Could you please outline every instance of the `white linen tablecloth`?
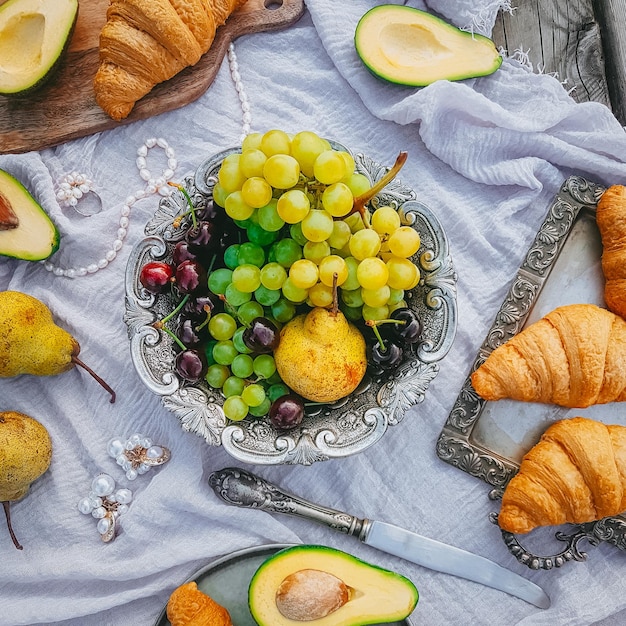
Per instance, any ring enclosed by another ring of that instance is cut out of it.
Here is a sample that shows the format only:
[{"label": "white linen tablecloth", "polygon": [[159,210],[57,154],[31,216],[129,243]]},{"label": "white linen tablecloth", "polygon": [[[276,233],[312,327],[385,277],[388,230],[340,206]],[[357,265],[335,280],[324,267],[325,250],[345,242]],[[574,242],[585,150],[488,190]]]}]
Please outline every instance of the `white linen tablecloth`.
[{"label": "white linen tablecloth", "polygon": [[[235,44],[241,78],[250,105],[252,131],[312,129],[390,166],[401,149],[410,155],[400,176],[437,215],[446,230],[458,278],[458,329],[456,339],[423,401],[376,445],[357,456],[310,465],[250,468],[307,499],[364,517],[385,520],[487,557],[541,584],[552,598],[552,607],[545,611],[487,587],[421,568],[304,521],[230,507],[216,499],[206,482],[210,472],[235,463],[221,448],[208,447],[199,437],[183,432],[178,421],[140,381],[132,365],[124,320],[124,278],[127,256],[158,204],[158,195],[141,200],[132,207],[128,237],[116,259],[106,268],[82,278],[57,277],[38,263],[0,259],[0,288],[24,291],[47,303],[57,321],[80,341],[83,359],[117,390],[116,404],[87,374],[77,369],[48,379],[29,376],[0,380],[0,410],[19,410],[41,421],[51,433],[54,449],[51,468],[12,509],[12,522],[25,550],[15,550],[0,523],[0,625],[53,624],[72,626],[150,626],[176,586],[212,559],[244,547],[270,543],[301,542],[331,545],[410,577],[421,592],[412,620],[415,624],[530,625],[554,624],[589,625],[625,609],[626,558],[609,544],[589,549],[589,560],[551,571],[530,571],[510,556],[488,514],[498,507],[488,499],[489,486],[438,459],[434,446],[478,349],[551,200],[566,177],[576,174],[604,184],[626,184],[626,133],[608,109],[599,104],[576,104],[556,77],[535,74],[509,56],[493,76],[457,83],[439,82],[420,90],[386,84],[370,75],[355,54],[352,39],[357,19],[377,2],[309,0],[304,18],[284,31],[243,36]],[[0,166],[19,178],[43,205],[62,232],[61,248],[51,260],[62,267],[88,266],[102,257],[115,238],[125,197],[145,187],[135,166],[136,150],[150,137],[164,137],[177,152],[177,180],[192,172],[207,156],[240,142],[243,127],[240,103],[225,59],[215,82],[200,99],[182,109],[39,152],[0,156]],[[121,519],[121,533],[110,545],[100,542],[93,519],[76,511],[97,473],[106,472],[134,491],[134,501]],[[130,483],[105,451],[109,439],[139,431],[172,450],[171,462]],[[103,200],[103,212],[83,218],[60,206],[55,196],[56,181],[74,169],[90,176]],[[489,34],[501,2],[432,0],[427,6],[458,25]],[[148,168],[157,173],[166,166],[162,150],[149,151]]]}]

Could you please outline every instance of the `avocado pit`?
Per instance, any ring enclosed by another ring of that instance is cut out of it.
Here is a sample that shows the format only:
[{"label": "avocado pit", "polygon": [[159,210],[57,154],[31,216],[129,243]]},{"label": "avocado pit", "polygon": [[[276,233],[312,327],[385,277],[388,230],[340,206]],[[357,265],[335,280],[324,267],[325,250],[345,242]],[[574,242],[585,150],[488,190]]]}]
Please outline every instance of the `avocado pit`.
[{"label": "avocado pit", "polygon": [[297,621],[309,621],[321,619],[334,612],[346,604],[350,599],[350,590],[341,579],[329,573],[314,569],[303,569],[290,574],[282,581],[276,592],[276,604],[279,611],[285,618]]}]

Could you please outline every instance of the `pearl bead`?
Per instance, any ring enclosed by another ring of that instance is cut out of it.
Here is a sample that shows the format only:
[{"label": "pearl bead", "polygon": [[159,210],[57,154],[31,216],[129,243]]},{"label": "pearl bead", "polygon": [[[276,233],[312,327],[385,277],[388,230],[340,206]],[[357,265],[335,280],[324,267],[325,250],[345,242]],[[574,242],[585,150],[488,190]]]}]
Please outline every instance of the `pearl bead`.
[{"label": "pearl bead", "polygon": [[105,258],[107,262],[111,262],[115,259],[117,255],[117,251],[114,249],[112,249],[106,252]]},{"label": "pearl bead", "polygon": [[107,445],[107,451],[110,456],[114,458],[124,451],[124,443],[120,438],[111,439]]},{"label": "pearl bead", "polygon": [[142,168],[139,173],[142,180],[147,181],[150,179],[151,175],[150,171],[144,168]]},{"label": "pearl bead", "polygon": [[97,525],[97,530],[101,535],[105,535],[111,530],[113,523],[111,519],[107,517],[102,517],[104,518],[100,519]]},{"label": "pearl bead", "polygon": [[101,497],[106,496],[110,494],[114,491],[115,487],[115,481],[110,475],[106,474],[99,474],[92,482],[92,490],[96,495]]},{"label": "pearl bead", "polygon": [[159,446],[152,446],[146,450],[146,456],[150,459],[156,459],[160,458],[163,454],[163,448]]},{"label": "pearl bead", "polygon": [[169,158],[167,162],[169,168],[173,170],[175,170],[177,167],[177,160],[174,158]]},{"label": "pearl bead", "polygon": [[156,145],[157,141],[157,139],[155,138],[150,138],[146,140],[145,144],[148,148],[152,148]]},{"label": "pearl bead", "polygon": [[115,495],[117,501],[121,504],[129,504],[132,500],[132,492],[128,489],[123,488],[118,490]]},{"label": "pearl bead", "polygon": [[76,276],[77,276],[81,277],[86,275],[87,273],[87,272],[86,268],[82,267],[80,267],[75,269]]},{"label": "pearl bead", "polygon": [[83,514],[90,514],[93,508],[91,502],[89,498],[83,498],[78,504],[78,510]]},{"label": "pearl bead", "polygon": [[76,270],[72,268],[70,268],[65,270],[65,276],[69,278],[75,278],[76,274]]},{"label": "pearl bead", "polygon": [[119,240],[123,240],[126,236],[127,234],[127,230],[123,228],[119,228],[117,232],[117,236]]},{"label": "pearl bead", "polygon": [[120,514],[122,514],[128,512],[129,508],[128,505],[124,504],[121,504],[117,509]]},{"label": "pearl bead", "polygon": [[139,169],[141,169],[145,168],[147,164],[146,159],[145,157],[141,156],[139,156],[136,160],[136,164]]},{"label": "pearl bead", "polygon": [[62,269],[63,268],[55,267],[53,271],[54,275],[58,276],[62,276],[64,274],[64,270]]},{"label": "pearl bead", "polygon": [[105,258],[104,259],[100,259],[97,264],[98,269],[103,269],[108,265],[109,261]]},{"label": "pearl bead", "polygon": [[157,145],[162,148],[165,149],[169,148],[168,147],[168,142],[163,138],[158,138],[157,141]]},{"label": "pearl bead", "polygon": [[115,240],[114,240],[112,249],[117,252],[118,251],[122,248],[123,244],[123,242],[121,239],[117,239]]},{"label": "pearl bead", "polygon": [[148,150],[147,146],[145,145],[143,145],[139,147],[137,151],[138,156],[143,156],[143,157],[147,156]]},{"label": "pearl bead", "polygon": [[120,226],[123,228],[127,228],[129,225],[129,221],[127,217],[122,217],[119,222]]},{"label": "pearl bead", "polygon": [[138,474],[138,472],[134,469],[132,468],[126,471],[126,476],[128,480],[134,480],[137,478]]},{"label": "pearl bead", "polygon": [[91,274],[98,271],[98,265],[95,263],[91,263],[93,264],[88,265],[86,269],[88,274],[89,273]]},{"label": "pearl bead", "polygon": [[92,516],[97,519],[104,518],[106,514],[106,509],[103,507],[98,507],[91,512]]}]

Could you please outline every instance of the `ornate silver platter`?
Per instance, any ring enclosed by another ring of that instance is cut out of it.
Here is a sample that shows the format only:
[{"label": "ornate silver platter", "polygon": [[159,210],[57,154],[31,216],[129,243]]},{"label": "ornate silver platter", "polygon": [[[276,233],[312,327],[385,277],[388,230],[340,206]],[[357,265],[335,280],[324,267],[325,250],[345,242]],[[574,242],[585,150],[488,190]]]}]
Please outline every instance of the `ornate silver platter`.
[{"label": "ornate silver platter", "polygon": [[[517,471],[523,454],[534,445],[549,424],[560,419],[581,415],[609,423],[626,423],[626,417],[620,416],[613,405],[600,405],[586,409],[567,409],[539,404],[510,401],[486,402],[476,394],[471,384],[470,376],[494,349],[557,306],[577,302],[588,302],[604,307],[603,294],[604,280],[600,263],[602,246],[595,220],[595,207],[605,188],[579,177],[572,177],[567,179],[549,208],[548,212],[517,273],[475,360],[437,442],[437,454],[441,459],[486,482],[494,488],[488,496],[495,501],[500,498],[508,482]],[[606,541],[626,550],[626,518],[619,516],[557,532],[555,537],[563,543],[563,549],[551,556],[539,556],[522,545],[515,535],[502,531],[503,539],[511,553],[522,563],[533,569],[552,569],[572,560],[583,560],[587,555],[578,547],[583,538],[593,545]],[[532,531],[527,540],[535,541],[540,531]],[[498,516],[494,513],[490,517],[495,524]]]},{"label": "ornate silver platter", "polygon": [[[372,201],[373,205],[392,205],[398,210],[403,224],[414,227],[421,236],[421,246],[412,260],[420,267],[421,279],[417,287],[405,296],[409,305],[422,319],[424,326],[422,340],[394,373],[393,378],[366,375],[359,388],[348,397],[329,405],[309,407],[301,426],[289,431],[276,431],[267,419],[247,418],[240,422],[232,422],[224,417],[222,394],[202,382],[190,384],[179,379],[173,369],[174,357],[173,342],[168,335],[154,328],[153,324],[174,309],[173,296],[149,294],[139,282],[140,269],[147,261],[170,259],[173,247],[183,236],[182,229],[172,227],[173,220],[188,210],[184,195],[178,191],[162,200],[154,216],[145,227],[145,237],[132,251],[127,265],[125,315],[132,359],[140,378],[151,391],[162,397],[163,405],[177,416],[183,428],[203,437],[209,445],[222,445],[235,458],[243,462],[259,464],[311,464],[315,462],[351,455],[366,449],[381,439],[389,426],[399,424],[411,406],[422,402],[431,381],[439,372],[439,361],[449,352],[456,330],[456,274],[449,253],[447,238],[436,216],[416,198],[415,192],[395,179]],[[237,151],[233,148],[213,156],[201,165],[193,176],[184,181],[185,189],[195,207],[202,207],[210,200],[220,165],[227,155]],[[355,157],[357,170],[367,176],[373,184],[380,179],[389,169],[358,153]],[[333,142],[333,147],[347,149]]]}]

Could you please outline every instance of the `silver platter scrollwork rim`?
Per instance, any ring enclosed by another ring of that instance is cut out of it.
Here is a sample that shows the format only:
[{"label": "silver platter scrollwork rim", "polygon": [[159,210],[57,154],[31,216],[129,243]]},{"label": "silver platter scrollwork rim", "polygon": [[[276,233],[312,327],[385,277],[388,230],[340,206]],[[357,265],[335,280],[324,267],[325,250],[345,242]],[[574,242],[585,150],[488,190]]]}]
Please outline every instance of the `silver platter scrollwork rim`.
[{"label": "silver platter scrollwork rim", "polygon": [[[178,190],[161,200],[154,215],[144,227],[145,238],[137,243],[130,254],[125,277],[125,321],[130,342],[131,356],[139,377],[149,390],[161,397],[163,405],[177,416],[183,429],[204,438],[208,445],[221,445],[233,458],[246,463],[266,465],[289,464],[311,465],[315,462],[344,457],[361,452],[380,440],[389,427],[401,423],[409,408],[422,402],[430,383],[439,372],[439,364],[451,347],[457,328],[456,272],[451,259],[447,237],[436,215],[417,199],[416,192],[396,178],[371,201],[373,206],[391,205],[399,212],[402,224],[417,228],[423,242],[412,260],[420,267],[421,281],[407,297],[408,304],[422,317],[425,330],[418,346],[388,380],[368,375],[352,395],[333,404],[308,408],[307,417],[299,427],[290,431],[276,431],[266,419],[247,419],[233,423],[223,415],[221,394],[203,383],[192,384],[180,381],[173,371],[172,341],[166,334],[156,331],[152,324],[174,308],[171,296],[153,296],[144,289],[139,280],[140,269],[146,261],[166,259],[181,236],[181,229],[172,228],[173,219],[187,211],[185,195]],[[200,208],[211,199],[219,168],[224,158],[240,149],[231,147],[207,159],[182,184],[194,205]],[[357,171],[367,176],[373,185],[389,170],[365,155],[352,153]],[[332,148],[350,151],[340,144],[331,141]]]},{"label": "silver platter scrollwork rim", "polygon": [[[471,375],[495,348],[507,341],[522,329],[579,215],[586,211],[593,213],[605,187],[577,176],[567,178],[552,202],[536,235],[481,346],[436,443],[436,451],[439,458],[494,487],[489,493],[490,500],[499,500],[508,482],[519,470],[518,464],[474,442],[471,437],[487,402],[478,396],[471,384]],[[563,548],[553,555],[538,555],[523,545],[516,535],[502,530],[502,538],[510,553],[521,563],[532,569],[552,570],[572,561],[583,561],[587,555],[579,546],[584,539],[591,547],[605,541],[622,550],[626,550],[626,517],[616,516],[591,523],[569,526],[567,532],[561,528],[554,535]],[[492,513],[489,519],[497,525],[497,513]]]}]

